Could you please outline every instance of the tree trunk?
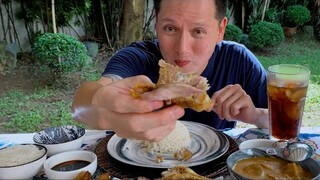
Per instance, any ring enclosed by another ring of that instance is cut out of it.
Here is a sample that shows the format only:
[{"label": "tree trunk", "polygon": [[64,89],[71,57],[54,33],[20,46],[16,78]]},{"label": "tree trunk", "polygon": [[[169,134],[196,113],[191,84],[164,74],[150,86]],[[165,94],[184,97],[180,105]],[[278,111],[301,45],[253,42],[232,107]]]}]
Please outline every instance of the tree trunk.
[{"label": "tree trunk", "polygon": [[120,24],[120,40],[122,41],[123,45],[127,45],[135,41],[137,41],[142,40],[143,34],[144,14],[144,8],[145,0],[124,0],[123,3],[122,12],[122,16]]}]

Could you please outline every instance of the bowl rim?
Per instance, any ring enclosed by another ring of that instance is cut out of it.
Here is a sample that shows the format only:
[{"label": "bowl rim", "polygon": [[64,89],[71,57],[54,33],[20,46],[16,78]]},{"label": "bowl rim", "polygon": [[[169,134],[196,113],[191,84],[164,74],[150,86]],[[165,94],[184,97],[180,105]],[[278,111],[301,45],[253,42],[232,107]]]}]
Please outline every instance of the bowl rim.
[{"label": "bowl rim", "polygon": [[[18,145],[34,145],[42,148],[45,149],[45,153],[38,158],[28,162],[21,164],[17,165],[5,166],[0,166],[0,169],[4,169],[9,168],[19,167],[25,165],[30,164],[37,161],[41,159],[45,156],[47,155],[48,151],[46,147],[40,144],[30,143],[23,143],[21,144],[15,144]],[[11,147],[15,146],[14,144],[13,146],[9,146],[1,149],[1,150]]]},{"label": "bowl rim", "polygon": [[[54,155],[50,157],[44,162],[43,167],[44,171],[48,171],[56,173],[68,174],[76,172],[80,170],[82,171],[82,170],[86,169],[86,168],[94,163],[97,163],[98,159],[96,154],[94,152],[83,150],[73,150],[75,151],[70,151],[64,152],[57,154]],[[60,171],[52,170],[52,167],[53,167],[59,164],[64,162],[69,161],[80,160],[77,158],[73,158],[69,160],[66,160],[60,161],[57,163],[53,163],[54,165],[51,167],[48,165],[47,164],[54,159],[59,157],[61,156],[65,156],[72,157],[70,156],[77,154],[75,153],[85,156],[89,156],[93,155],[94,158],[93,159],[89,164],[81,168],[70,171]]]},{"label": "bowl rim", "polygon": [[[276,142],[275,140],[265,139],[252,139],[244,141],[239,144],[239,150],[248,149],[256,147],[260,147],[262,146],[257,146],[257,144],[264,143],[272,143],[272,144]],[[247,147],[245,146],[249,146],[249,148]],[[254,145],[256,146],[253,146]]]},{"label": "bowl rim", "polygon": [[[246,154],[246,152],[252,150],[250,149],[255,149],[253,148],[248,148],[244,149],[240,149],[236,151],[229,155],[226,161],[227,167],[228,170],[230,174],[233,173],[234,173],[238,176],[239,176],[244,179],[248,179],[248,178],[241,175],[235,171],[234,172],[233,167],[232,165],[228,163],[231,157],[234,156],[236,155],[234,154],[237,154],[241,152],[245,152]],[[320,164],[316,162],[316,160],[312,158],[310,158],[306,160],[311,161],[315,162],[320,168]],[[319,174],[315,174],[317,175],[310,180],[313,180],[318,179],[320,176],[320,172]],[[247,157],[238,159],[238,161],[245,159],[246,159],[250,158],[251,156],[249,157],[249,156]],[[311,171],[312,175],[314,172],[315,171]],[[268,155],[265,155],[265,157],[268,157]],[[252,156],[253,157],[258,157],[256,156]]]},{"label": "bowl rim", "polygon": [[[35,133],[33,136],[33,141],[38,144],[45,145],[45,146],[65,144],[66,143],[73,142],[77,140],[83,138],[86,133],[85,128],[82,127],[77,125],[64,125],[62,126],[58,126],[48,127],[40,131]],[[53,129],[57,128],[61,128],[63,127],[73,127],[73,128],[75,127],[80,129],[83,130],[79,137],[70,141],[62,142],[64,143],[49,144],[42,142],[40,142],[36,139],[35,138],[37,135],[38,137],[41,132],[45,132],[45,130],[53,128]]]}]

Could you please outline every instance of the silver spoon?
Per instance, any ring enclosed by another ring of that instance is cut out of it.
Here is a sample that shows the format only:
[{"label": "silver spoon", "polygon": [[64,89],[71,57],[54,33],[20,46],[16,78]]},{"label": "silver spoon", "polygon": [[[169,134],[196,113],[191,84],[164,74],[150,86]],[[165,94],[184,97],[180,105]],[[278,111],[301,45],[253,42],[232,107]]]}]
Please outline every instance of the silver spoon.
[{"label": "silver spoon", "polygon": [[294,142],[292,143],[288,143],[288,145],[287,146],[283,148],[273,147],[272,148],[268,147],[258,147],[254,148],[260,150],[269,155],[275,156],[280,158],[286,160],[294,162],[299,162],[307,159],[311,157],[313,153],[313,150],[311,146],[305,143],[301,142]]}]

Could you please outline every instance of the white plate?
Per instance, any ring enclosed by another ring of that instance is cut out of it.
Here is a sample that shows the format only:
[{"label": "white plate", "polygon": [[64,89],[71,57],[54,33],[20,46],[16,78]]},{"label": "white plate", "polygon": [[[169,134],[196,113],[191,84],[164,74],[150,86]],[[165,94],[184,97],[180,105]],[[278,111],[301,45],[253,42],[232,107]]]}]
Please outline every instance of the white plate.
[{"label": "white plate", "polygon": [[[183,165],[189,167],[204,164],[208,162],[212,161],[220,157],[225,153],[226,153],[229,147],[229,142],[227,138],[223,133],[218,131],[213,128],[206,125],[194,122],[181,121],[188,129],[190,133],[191,137],[191,145],[189,149],[194,154],[189,160],[185,161],[179,161],[174,159],[172,155],[149,153],[142,149],[139,144],[135,141],[121,138],[114,134],[110,139],[107,145],[107,149],[110,155],[114,158],[124,163],[136,166],[146,167],[153,168],[169,168],[174,167],[179,165]],[[164,161],[158,164],[155,160],[157,155],[164,157]]]}]

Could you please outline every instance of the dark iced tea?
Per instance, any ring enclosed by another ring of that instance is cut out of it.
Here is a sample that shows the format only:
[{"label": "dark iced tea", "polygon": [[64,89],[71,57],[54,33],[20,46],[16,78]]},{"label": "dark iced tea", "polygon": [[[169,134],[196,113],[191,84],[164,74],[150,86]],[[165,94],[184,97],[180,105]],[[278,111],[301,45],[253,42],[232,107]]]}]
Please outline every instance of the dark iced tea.
[{"label": "dark iced tea", "polygon": [[307,87],[298,87],[294,85],[290,85],[290,84],[286,87],[278,87],[268,84],[268,89],[269,115],[271,119],[270,122],[271,134],[274,138],[284,140],[292,140],[298,137],[301,123],[307,90]]},{"label": "dark iced tea", "polygon": [[277,65],[269,66],[267,73],[267,81],[268,101],[269,117],[269,121],[270,139],[293,141],[297,139],[299,134],[303,112],[307,90],[310,74],[310,70],[306,67],[298,65],[288,64],[281,64]]}]

